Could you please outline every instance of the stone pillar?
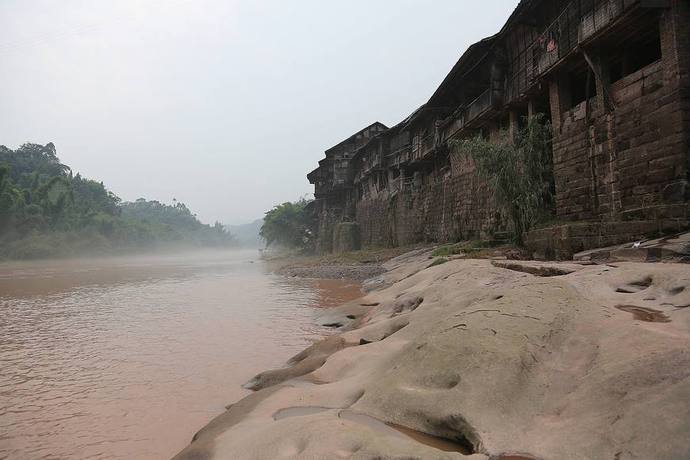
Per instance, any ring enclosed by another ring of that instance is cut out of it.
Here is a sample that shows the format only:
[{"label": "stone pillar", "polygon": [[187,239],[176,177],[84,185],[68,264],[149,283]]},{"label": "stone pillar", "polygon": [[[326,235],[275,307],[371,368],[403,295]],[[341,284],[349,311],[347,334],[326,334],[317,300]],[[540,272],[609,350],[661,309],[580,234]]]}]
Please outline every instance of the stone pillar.
[{"label": "stone pillar", "polygon": [[603,64],[603,57],[600,55],[590,55],[594,66],[594,77],[596,88],[596,98],[598,106],[603,108],[607,111],[611,110],[610,103],[614,102],[607,99],[610,95],[610,76],[609,67]]},{"label": "stone pillar", "polygon": [[688,74],[690,70],[690,39],[688,32],[688,27],[690,27],[690,6],[685,0],[675,0],[671,9],[666,10],[662,13],[660,27],[660,34],[661,50],[663,66],[666,79],[672,82],[679,80],[686,80],[690,78]]},{"label": "stone pillar", "polygon": [[690,3],[686,0],[672,0],[672,7],[662,13],[660,21],[660,32],[661,58],[665,85],[669,86],[669,91],[678,94],[680,110],[672,112],[667,121],[667,126],[677,126],[663,138],[665,143],[675,143],[684,154],[683,166],[677,168],[675,172],[677,179],[674,183],[667,185],[662,192],[663,200],[668,203],[685,203],[685,219],[690,218],[690,184],[688,180],[690,176],[690,32]]},{"label": "stone pillar", "polygon": [[556,136],[560,133],[562,125],[562,118],[563,108],[569,96],[563,89],[562,79],[556,76],[556,80],[549,80],[549,95],[551,111],[552,124],[554,132],[554,136]]}]

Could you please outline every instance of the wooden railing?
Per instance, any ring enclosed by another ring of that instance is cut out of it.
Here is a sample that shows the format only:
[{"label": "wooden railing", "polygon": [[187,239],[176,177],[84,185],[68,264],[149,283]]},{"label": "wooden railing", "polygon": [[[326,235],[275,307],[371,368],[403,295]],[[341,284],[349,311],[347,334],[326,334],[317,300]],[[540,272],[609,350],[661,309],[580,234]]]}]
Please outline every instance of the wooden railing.
[{"label": "wooden railing", "polygon": [[434,133],[432,132],[427,134],[420,138],[413,139],[413,143],[411,153],[411,161],[422,159],[430,153],[431,153],[435,147],[434,138]]},{"label": "wooden railing", "polygon": [[491,89],[488,89],[482,93],[468,105],[466,113],[465,122],[466,124],[469,123],[483,114],[488,111],[492,108],[492,93]]},{"label": "wooden railing", "polygon": [[373,170],[377,169],[382,167],[382,156],[380,152],[375,152],[364,156],[362,164],[362,170],[364,174],[366,174]]},{"label": "wooden railing", "polygon": [[[603,1],[595,1],[582,16],[580,22],[578,32],[578,42],[582,43],[602,30],[615,21],[633,6],[639,2],[639,0],[607,0]],[[588,0],[587,4],[592,2],[592,0]]]},{"label": "wooden railing", "polygon": [[462,109],[455,112],[446,123],[444,127],[441,132],[441,141],[446,142],[465,127],[465,111]]},{"label": "wooden railing", "polygon": [[397,166],[404,163],[408,163],[411,158],[411,145],[409,144],[402,147],[388,155],[388,160],[389,164],[393,164]]},{"label": "wooden railing", "polygon": [[443,144],[453,137],[473,121],[492,110],[493,106],[492,92],[489,88],[468,104],[466,108],[456,111],[447,122],[440,134],[440,140]]}]

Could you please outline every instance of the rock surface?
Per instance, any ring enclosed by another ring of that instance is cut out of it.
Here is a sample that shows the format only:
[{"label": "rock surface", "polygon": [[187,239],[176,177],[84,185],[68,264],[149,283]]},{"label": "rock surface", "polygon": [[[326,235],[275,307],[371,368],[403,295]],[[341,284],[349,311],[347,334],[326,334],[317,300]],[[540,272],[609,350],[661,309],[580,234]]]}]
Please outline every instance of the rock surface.
[{"label": "rock surface", "polygon": [[690,232],[686,232],[669,236],[611,247],[591,250],[578,253],[574,255],[574,260],[601,263],[623,261],[650,262],[673,262],[690,263]]},{"label": "rock surface", "polygon": [[375,290],[362,299],[326,313],[341,326],[341,333],[318,343],[293,358],[284,369],[262,373],[249,384],[260,390],[235,404],[199,432],[193,441],[176,459],[276,459],[280,458],[427,459],[690,459],[690,269],[684,264],[619,263],[610,265],[564,265],[561,275],[556,264],[550,263],[547,277],[492,265],[489,260],[456,260],[428,269],[428,253],[420,252],[390,261]]}]

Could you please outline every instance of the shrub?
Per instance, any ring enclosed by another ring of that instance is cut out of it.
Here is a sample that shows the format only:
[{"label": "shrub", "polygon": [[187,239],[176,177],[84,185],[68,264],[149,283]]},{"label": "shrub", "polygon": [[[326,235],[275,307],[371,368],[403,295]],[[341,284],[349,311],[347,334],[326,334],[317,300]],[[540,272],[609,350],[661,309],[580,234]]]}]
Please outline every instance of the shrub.
[{"label": "shrub", "polygon": [[522,244],[522,235],[539,222],[552,217],[554,206],[554,187],[551,139],[551,125],[541,114],[528,119],[526,127],[520,131],[513,140],[504,130],[497,141],[490,141],[479,137],[458,141],[453,144],[452,155],[470,155],[476,166],[479,175],[493,186],[497,202],[506,212],[512,223],[517,244]]},{"label": "shrub", "polygon": [[439,257],[441,258],[436,258],[431,264],[426,267],[429,268],[443,264],[449,262],[449,259],[448,259],[444,257]]}]

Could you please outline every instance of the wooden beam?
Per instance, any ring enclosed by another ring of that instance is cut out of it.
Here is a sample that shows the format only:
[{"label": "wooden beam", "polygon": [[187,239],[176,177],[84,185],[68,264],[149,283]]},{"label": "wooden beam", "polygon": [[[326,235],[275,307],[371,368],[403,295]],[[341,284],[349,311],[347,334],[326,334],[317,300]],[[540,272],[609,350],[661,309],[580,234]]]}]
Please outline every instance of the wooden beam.
[{"label": "wooden beam", "polygon": [[608,87],[608,83],[604,80],[600,70],[599,66],[594,64],[594,63],[584,48],[581,48],[581,51],[587,63],[591,69],[598,81],[600,82],[604,92],[604,98],[606,103],[610,109],[615,110],[616,108],[615,104],[610,94]]}]

